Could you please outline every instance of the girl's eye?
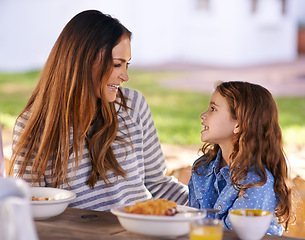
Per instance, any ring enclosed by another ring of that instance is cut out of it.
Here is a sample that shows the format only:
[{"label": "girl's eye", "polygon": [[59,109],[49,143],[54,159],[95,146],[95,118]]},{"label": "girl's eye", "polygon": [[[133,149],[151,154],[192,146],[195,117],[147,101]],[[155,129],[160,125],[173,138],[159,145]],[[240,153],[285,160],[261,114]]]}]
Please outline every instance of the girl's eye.
[{"label": "girl's eye", "polygon": [[212,110],[210,111],[214,111],[217,110],[213,107],[209,108]]},{"label": "girl's eye", "polygon": [[127,62],[126,67],[127,70],[128,68],[130,64],[131,63]]}]

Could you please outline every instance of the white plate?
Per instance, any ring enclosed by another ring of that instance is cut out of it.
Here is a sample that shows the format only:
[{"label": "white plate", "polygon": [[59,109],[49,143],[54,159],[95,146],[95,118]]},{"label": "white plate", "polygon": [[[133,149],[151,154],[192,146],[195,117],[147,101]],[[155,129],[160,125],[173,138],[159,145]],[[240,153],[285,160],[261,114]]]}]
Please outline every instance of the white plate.
[{"label": "white plate", "polygon": [[53,200],[45,201],[47,200],[39,201],[31,201],[31,203],[32,213],[35,220],[42,220],[47,219],[51,217],[56,216],[64,212],[68,205],[72,200],[76,198],[76,194],[74,192],[62,189],[45,187],[32,187],[31,186],[30,191],[31,196],[34,196],[38,198],[43,197],[47,197],[55,199]]},{"label": "white plate", "polygon": [[[122,208],[111,209],[112,214],[116,215],[121,225],[128,231],[140,234],[152,236],[157,237],[175,237],[183,235],[188,234],[189,230],[189,223],[197,219],[204,218],[206,214],[200,214],[196,215],[192,214],[177,214],[173,216],[161,216],[147,215],[127,213],[124,211],[124,207],[120,207]],[[178,212],[183,210],[194,209],[190,207],[178,205],[177,208]]]}]

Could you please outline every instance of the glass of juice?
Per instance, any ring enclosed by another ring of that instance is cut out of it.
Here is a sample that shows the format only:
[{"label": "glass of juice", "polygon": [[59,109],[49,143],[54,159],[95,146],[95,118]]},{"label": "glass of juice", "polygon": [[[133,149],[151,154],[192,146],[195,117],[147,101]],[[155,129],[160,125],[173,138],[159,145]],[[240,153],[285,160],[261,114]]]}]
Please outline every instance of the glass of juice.
[{"label": "glass of juice", "polygon": [[197,220],[190,223],[190,230],[189,234],[190,240],[221,240],[223,236],[223,224],[222,220],[218,219],[208,218],[203,218]]}]

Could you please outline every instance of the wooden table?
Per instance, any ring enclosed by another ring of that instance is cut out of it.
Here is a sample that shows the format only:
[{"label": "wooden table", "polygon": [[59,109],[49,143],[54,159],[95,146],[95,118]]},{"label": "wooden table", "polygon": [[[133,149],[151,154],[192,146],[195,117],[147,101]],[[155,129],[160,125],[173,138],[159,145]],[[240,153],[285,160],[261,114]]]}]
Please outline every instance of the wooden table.
[{"label": "wooden table", "polygon": [[[101,239],[105,240],[112,239],[118,239],[122,240],[126,239],[139,240],[156,240],[157,238],[132,233],[125,230],[118,221],[116,216],[109,212],[104,212],[80,209],[72,208],[67,208],[65,212],[58,216],[45,220],[35,221],[35,223],[38,234],[40,240],[96,240]],[[233,230],[224,230],[223,240],[239,240]],[[283,237],[267,235],[262,239],[267,240],[289,240],[298,239],[300,238]],[[187,240],[190,238],[187,235],[175,238],[177,240]]]}]

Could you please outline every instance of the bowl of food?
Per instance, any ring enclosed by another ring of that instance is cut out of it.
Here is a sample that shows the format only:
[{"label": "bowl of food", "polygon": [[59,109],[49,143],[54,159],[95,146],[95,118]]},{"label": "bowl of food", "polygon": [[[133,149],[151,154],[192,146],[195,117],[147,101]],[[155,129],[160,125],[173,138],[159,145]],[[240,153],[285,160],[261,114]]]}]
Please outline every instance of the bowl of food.
[{"label": "bowl of food", "polygon": [[76,194],[74,192],[67,190],[55,188],[45,187],[30,187],[31,201],[31,207],[33,216],[35,220],[42,220],[47,219],[51,217],[56,216],[64,212],[68,205],[72,200],[76,198]]},{"label": "bowl of food", "polygon": [[267,231],[273,218],[273,214],[269,211],[254,209],[237,209],[229,211],[229,219],[233,228],[233,229],[241,240],[259,240],[263,238]]},{"label": "bowl of food", "polygon": [[111,209],[112,214],[116,215],[122,227],[131,232],[144,235],[163,238],[165,237],[170,238],[188,234],[190,227],[190,222],[195,221],[193,220],[204,218],[206,214],[205,210],[198,211],[195,209],[187,206],[177,205],[176,203],[162,199],[158,199],[154,200],[149,200],[145,202],[140,202],[133,205]]}]

